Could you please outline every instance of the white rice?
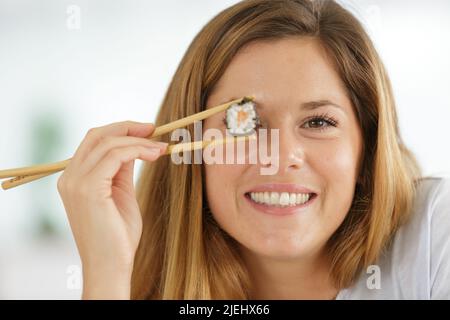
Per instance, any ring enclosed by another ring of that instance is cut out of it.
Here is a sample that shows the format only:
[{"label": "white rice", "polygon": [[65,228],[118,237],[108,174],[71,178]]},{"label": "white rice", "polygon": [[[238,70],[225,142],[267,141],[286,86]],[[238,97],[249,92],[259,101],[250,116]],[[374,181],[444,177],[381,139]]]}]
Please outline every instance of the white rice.
[{"label": "white rice", "polygon": [[[249,135],[253,133],[257,125],[258,119],[257,114],[255,108],[255,103],[252,101],[248,101],[244,103],[239,103],[231,105],[227,110],[226,115],[226,122],[228,130],[231,135],[238,136]],[[243,116],[246,119],[242,119]]]}]

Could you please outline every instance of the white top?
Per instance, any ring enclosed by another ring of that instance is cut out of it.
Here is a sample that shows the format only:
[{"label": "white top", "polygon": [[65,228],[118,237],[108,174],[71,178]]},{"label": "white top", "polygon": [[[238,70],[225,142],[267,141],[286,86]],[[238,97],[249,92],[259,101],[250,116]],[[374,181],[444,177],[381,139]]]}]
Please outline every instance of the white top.
[{"label": "white top", "polygon": [[386,250],[375,266],[363,271],[354,285],[349,288],[340,291],[336,299],[450,299],[450,179],[442,178],[424,178],[419,185],[417,195],[410,220],[398,230],[394,237],[392,244]]}]

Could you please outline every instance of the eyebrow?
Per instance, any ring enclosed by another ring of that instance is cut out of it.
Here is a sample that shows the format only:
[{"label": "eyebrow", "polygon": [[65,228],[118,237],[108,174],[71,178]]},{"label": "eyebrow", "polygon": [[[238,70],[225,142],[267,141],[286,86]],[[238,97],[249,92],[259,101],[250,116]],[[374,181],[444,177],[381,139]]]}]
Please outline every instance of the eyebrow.
[{"label": "eyebrow", "polygon": [[316,101],[312,101],[306,102],[301,104],[301,107],[306,110],[312,110],[316,109],[320,107],[327,106],[331,106],[337,108],[342,110],[340,111],[345,111],[343,107],[330,101],[331,100],[320,100]]}]

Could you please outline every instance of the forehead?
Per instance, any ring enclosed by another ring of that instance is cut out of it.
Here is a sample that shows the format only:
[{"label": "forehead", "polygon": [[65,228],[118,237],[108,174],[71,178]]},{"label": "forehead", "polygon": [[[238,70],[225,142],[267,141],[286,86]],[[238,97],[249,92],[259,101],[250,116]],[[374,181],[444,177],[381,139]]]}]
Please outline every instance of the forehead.
[{"label": "forehead", "polygon": [[346,90],[332,61],[318,39],[307,37],[297,37],[278,40],[255,41],[244,46],[234,57],[214,89],[213,95],[218,94],[222,96],[242,96],[253,94],[268,103],[273,98],[279,103],[286,101],[292,102],[292,99],[307,101],[328,99],[338,101],[346,98]]}]

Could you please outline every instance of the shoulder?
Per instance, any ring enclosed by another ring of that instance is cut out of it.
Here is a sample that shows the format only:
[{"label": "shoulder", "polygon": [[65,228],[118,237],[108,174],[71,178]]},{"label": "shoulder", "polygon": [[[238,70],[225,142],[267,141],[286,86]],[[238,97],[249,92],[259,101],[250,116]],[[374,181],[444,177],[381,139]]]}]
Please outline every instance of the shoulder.
[{"label": "shoulder", "polygon": [[[444,244],[445,241],[449,241],[450,225],[450,178],[427,177],[429,178],[424,178],[419,181],[413,207],[409,221],[402,226],[399,230],[395,238],[410,238],[413,242],[428,240],[430,249],[434,249]],[[418,235],[425,236],[426,239],[418,238]],[[430,252],[434,255],[438,252]]]},{"label": "shoulder", "polygon": [[450,200],[449,196],[450,192],[450,178],[438,177],[426,177],[428,178],[423,178],[418,182],[417,191],[415,202],[415,206],[413,210],[413,214],[421,216],[422,211],[420,209],[424,210],[428,213],[430,218],[441,219],[448,216],[450,213],[446,205],[450,204]]},{"label": "shoulder", "polygon": [[[425,240],[417,236],[426,236],[431,238],[437,231],[444,230],[449,231],[450,223],[450,179],[441,177],[429,177],[418,180],[417,187],[413,206],[409,219],[398,231],[395,237],[396,242],[406,241],[406,243],[411,243],[407,240],[414,242]],[[430,243],[432,246],[434,243]]]},{"label": "shoulder", "polygon": [[386,255],[387,263],[391,272],[392,279],[398,283],[400,293],[406,297],[422,299],[445,298],[450,298],[450,282],[445,279],[450,279],[450,179],[441,177],[427,177],[419,180],[410,218],[397,232]]},{"label": "shoulder", "polygon": [[418,181],[413,207],[408,221],[396,232],[390,245],[386,248],[377,264],[380,271],[380,284],[374,291],[367,284],[371,274],[363,272],[354,287],[346,290],[348,298],[371,299],[450,299],[450,239],[450,179],[441,177],[427,177]]},{"label": "shoulder", "polygon": [[446,178],[442,178],[435,181],[430,188],[429,200],[425,203],[429,216],[427,226],[430,231],[429,239],[430,285],[430,297],[433,299],[450,299],[450,209],[450,179]]}]

